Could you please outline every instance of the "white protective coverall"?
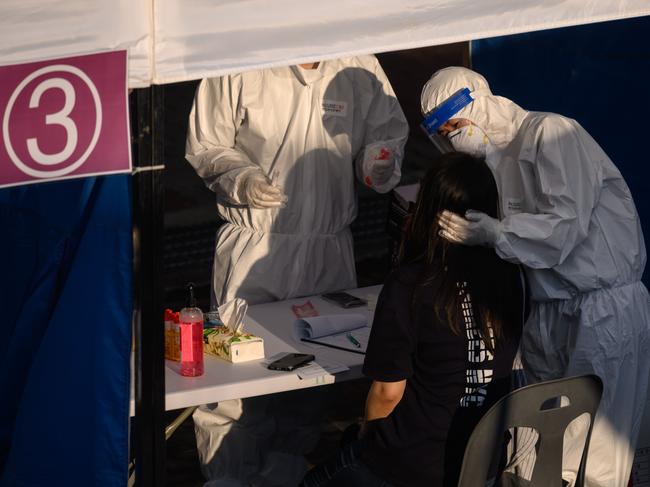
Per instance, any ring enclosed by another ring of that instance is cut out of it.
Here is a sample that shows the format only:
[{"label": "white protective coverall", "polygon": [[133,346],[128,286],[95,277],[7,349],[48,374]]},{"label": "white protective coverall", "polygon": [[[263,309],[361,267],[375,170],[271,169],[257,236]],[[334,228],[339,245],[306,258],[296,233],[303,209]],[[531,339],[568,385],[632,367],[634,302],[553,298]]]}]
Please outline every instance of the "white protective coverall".
[{"label": "white protective coverall", "polygon": [[[218,214],[227,221],[218,231],[213,270],[213,302],[222,303],[238,296],[253,304],[356,287],[356,278],[350,224],[356,216],[355,177],[382,194],[393,188],[400,181],[403,150],[409,128],[388,80],[374,55],[321,62],[316,69],[308,70],[297,66],[276,68],[203,80],[198,88],[189,121],[186,156],[208,187],[217,193]],[[319,423],[314,404],[305,404],[305,398],[290,402],[259,397],[253,400],[221,402],[218,406],[201,406],[194,414],[197,444],[204,474],[215,481],[214,485],[295,485],[303,475],[305,465],[302,456],[318,437]],[[260,171],[282,189],[288,199],[285,208],[251,209],[240,198],[239,186],[249,171]],[[392,174],[379,186],[372,180],[373,166],[387,154],[393,161]]]},{"label": "white protective coverall", "polygon": [[[501,218],[495,250],[504,260],[525,265],[531,289],[532,309],[522,337],[521,353],[529,379],[538,381],[587,373],[596,373],[604,381],[604,392],[592,435],[587,468],[587,486],[592,487],[623,487],[627,485],[645,404],[650,366],[649,344],[650,304],[648,292],[640,281],[646,262],[646,253],[638,215],[630,192],[619,171],[600,147],[576,121],[551,113],[527,112],[508,99],[492,95],[485,78],[465,68],[446,68],[434,74],[422,91],[422,110],[425,114],[459,89],[469,87],[474,101],[451,117],[468,119],[485,131],[491,143],[486,157],[499,187]],[[574,424],[565,441],[564,478],[574,482],[582,447],[576,439],[582,424]]]},{"label": "white protective coverall", "polygon": [[[216,192],[219,215],[228,222],[218,232],[213,271],[213,302],[222,303],[238,296],[252,304],[355,287],[356,280],[350,224],[355,218],[357,209],[353,174],[380,193],[390,191],[400,181],[403,150],[409,128],[388,80],[374,55],[322,62],[312,71],[295,66],[276,68],[203,80],[198,89],[190,117],[186,151],[186,157],[209,188]],[[238,185],[249,171],[262,171],[280,187],[288,198],[287,207],[275,209],[252,209],[239,199]],[[394,161],[393,176],[382,186],[374,186],[369,178],[374,163],[382,148],[388,149]]]}]

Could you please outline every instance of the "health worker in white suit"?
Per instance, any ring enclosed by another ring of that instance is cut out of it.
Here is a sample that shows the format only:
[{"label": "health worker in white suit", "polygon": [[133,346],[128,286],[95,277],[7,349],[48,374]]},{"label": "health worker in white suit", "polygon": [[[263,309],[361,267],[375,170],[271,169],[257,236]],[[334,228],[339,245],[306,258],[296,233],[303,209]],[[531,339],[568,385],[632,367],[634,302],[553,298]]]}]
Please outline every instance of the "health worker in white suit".
[{"label": "health worker in white suit", "polygon": [[[203,80],[197,90],[189,121],[186,157],[207,185],[216,193],[218,213],[226,222],[218,231],[213,270],[213,304],[221,304],[238,296],[253,304],[357,287],[350,225],[356,216],[355,176],[359,182],[381,193],[389,192],[400,180],[403,150],[408,134],[408,124],[387,78],[374,55],[295,66],[274,68]],[[307,467],[289,455],[311,447],[319,426],[317,418],[305,419],[311,405],[257,397],[254,401],[226,401],[216,406],[201,406],[194,414],[197,443],[204,473],[211,479],[230,479],[243,485],[296,485]],[[300,432],[294,427],[302,422]]]},{"label": "health worker in white suit", "polygon": [[364,184],[381,193],[390,191],[400,180],[403,149],[408,133],[407,123],[388,80],[374,55],[316,63],[312,70],[298,66],[275,68],[203,80],[198,88],[190,117],[185,156],[209,188],[216,192],[218,213],[227,222],[218,232],[213,271],[213,302],[222,303],[236,297],[244,298],[251,304],[356,287],[356,280],[350,224],[356,216],[355,175]]},{"label": "health worker in white suit", "polygon": [[[641,280],[646,262],[646,252],[638,215],[629,189],[618,169],[593,139],[576,121],[557,114],[525,111],[510,100],[492,94],[485,78],[471,70],[454,67],[437,71],[423,88],[421,99],[425,131],[446,135],[456,150],[485,156],[495,176],[500,196],[500,221],[474,211],[462,216],[445,212],[440,216],[441,233],[449,240],[460,244],[492,246],[504,260],[524,265],[530,285],[533,305],[521,342],[522,359],[529,379],[538,381],[594,372],[604,381],[604,391],[591,439],[586,475],[588,487],[623,487],[627,485],[645,403],[650,367],[649,343],[650,297]],[[579,439],[584,431],[584,422],[574,425],[565,444],[563,477],[573,484],[582,449]]]}]

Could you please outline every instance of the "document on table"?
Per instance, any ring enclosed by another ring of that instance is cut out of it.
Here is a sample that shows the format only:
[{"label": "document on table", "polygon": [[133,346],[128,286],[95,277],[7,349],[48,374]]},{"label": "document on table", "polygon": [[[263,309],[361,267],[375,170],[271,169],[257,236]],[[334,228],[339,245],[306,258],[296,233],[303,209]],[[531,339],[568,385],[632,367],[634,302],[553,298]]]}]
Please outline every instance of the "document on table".
[{"label": "document on table", "polygon": [[304,318],[294,321],[294,339],[313,345],[319,345],[362,354],[366,352],[370,334],[370,329],[367,325],[367,318],[361,314],[340,314]]},{"label": "document on table", "polygon": [[312,362],[307,365],[299,368],[295,371],[300,379],[306,379],[323,376],[329,374],[326,370],[316,362]]},{"label": "document on table", "polygon": [[348,371],[350,369],[346,365],[336,362],[325,359],[321,357],[316,357],[316,363],[322,367],[326,371],[330,374],[336,374],[342,372]]}]

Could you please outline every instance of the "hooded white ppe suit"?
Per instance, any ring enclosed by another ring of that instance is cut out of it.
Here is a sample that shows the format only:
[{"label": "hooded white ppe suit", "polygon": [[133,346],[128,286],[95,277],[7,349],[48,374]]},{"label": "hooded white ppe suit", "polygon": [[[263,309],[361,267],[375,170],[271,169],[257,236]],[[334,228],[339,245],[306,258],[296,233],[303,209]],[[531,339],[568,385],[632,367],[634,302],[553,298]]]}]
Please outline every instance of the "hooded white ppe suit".
[{"label": "hooded white ppe suit", "polygon": [[[316,69],[308,70],[296,66],[269,69],[204,80],[199,85],[190,117],[186,151],[186,158],[217,196],[218,213],[227,222],[218,231],[213,270],[213,303],[223,303],[238,296],[253,304],[355,287],[356,279],[352,240],[349,226],[356,216],[355,177],[382,194],[393,188],[400,181],[403,150],[409,127],[386,76],[374,55],[321,62]],[[235,485],[295,485],[305,472],[292,454],[309,447],[309,426],[315,422],[305,417],[314,404],[277,405],[278,399],[259,398],[254,401],[225,401],[214,410],[204,405],[194,413],[197,443],[204,473],[211,479],[231,478]],[[252,170],[264,175],[288,196],[285,207],[254,210],[242,201],[240,187]],[[299,432],[294,425],[303,422]]]},{"label": "hooded white ppe suit", "polygon": [[[380,193],[391,190],[400,180],[403,149],[408,133],[407,122],[386,77],[374,55],[321,62],[314,71],[290,66],[203,80],[199,87],[190,116],[186,156],[208,187],[216,192],[219,215],[228,222],[218,232],[213,271],[213,302],[222,303],[237,296],[252,304],[355,287],[356,279],[351,235],[348,227],[357,214],[353,175]],[[285,208],[253,209],[240,200],[239,185],[250,171],[260,171],[274,181],[288,198]],[[372,180],[374,166],[385,163],[386,157],[392,160],[391,174],[382,185]]]},{"label": "hooded white ppe suit", "polygon": [[[604,392],[592,435],[586,474],[588,487],[622,487],[627,485],[646,399],[650,362],[649,354],[650,298],[644,285],[640,282],[646,262],[646,253],[638,215],[630,192],[619,171],[600,147],[576,121],[551,113],[527,112],[509,100],[492,95],[483,76],[464,68],[446,68],[434,74],[422,91],[422,110],[425,114],[461,88],[468,87],[475,100],[450,118],[466,118],[485,131],[492,143],[487,152],[487,160],[495,176],[500,196],[501,219],[494,249],[505,260],[525,265],[531,289],[532,309],[521,342],[522,358],[530,379],[537,381],[588,373],[596,373],[604,381]],[[565,443],[564,478],[573,482],[583,446],[576,441],[581,425],[575,425]]]}]

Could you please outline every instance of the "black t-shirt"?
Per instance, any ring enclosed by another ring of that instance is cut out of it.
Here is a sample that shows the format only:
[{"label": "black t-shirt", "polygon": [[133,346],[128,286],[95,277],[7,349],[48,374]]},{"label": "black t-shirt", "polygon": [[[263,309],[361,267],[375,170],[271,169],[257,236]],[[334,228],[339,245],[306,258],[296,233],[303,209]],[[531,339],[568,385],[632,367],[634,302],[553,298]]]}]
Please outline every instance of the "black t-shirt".
[{"label": "black t-shirt", "polygon": [[407,487],[456,485],[466,443],[474,427],[482,416],[496,401],[510,390],[510,375],[520,336],[523,318],[524,296],[518,269],[514,266],[509,269],[513,282],[522,292],[516,294],[521,298],[511,304],[522,314],[512,313],[521,317],[515,325],[516,335],[498,343],[493,355],[486,348],[477,330],[469,293],[464,294],[462,309],[465,333],[458,336],[436,316],[433,305],[434,295],[427,298],[426,287],[417,303],[413,305],[413,293],[421,267],[417,265],[401,266],[389,276],[379,297],[363,371],[371,379],[384,382],[407,381],[403,397],[388,417],[369,422],[367,432],[363,439],[362,461],[375,473],[394,485]]}]

